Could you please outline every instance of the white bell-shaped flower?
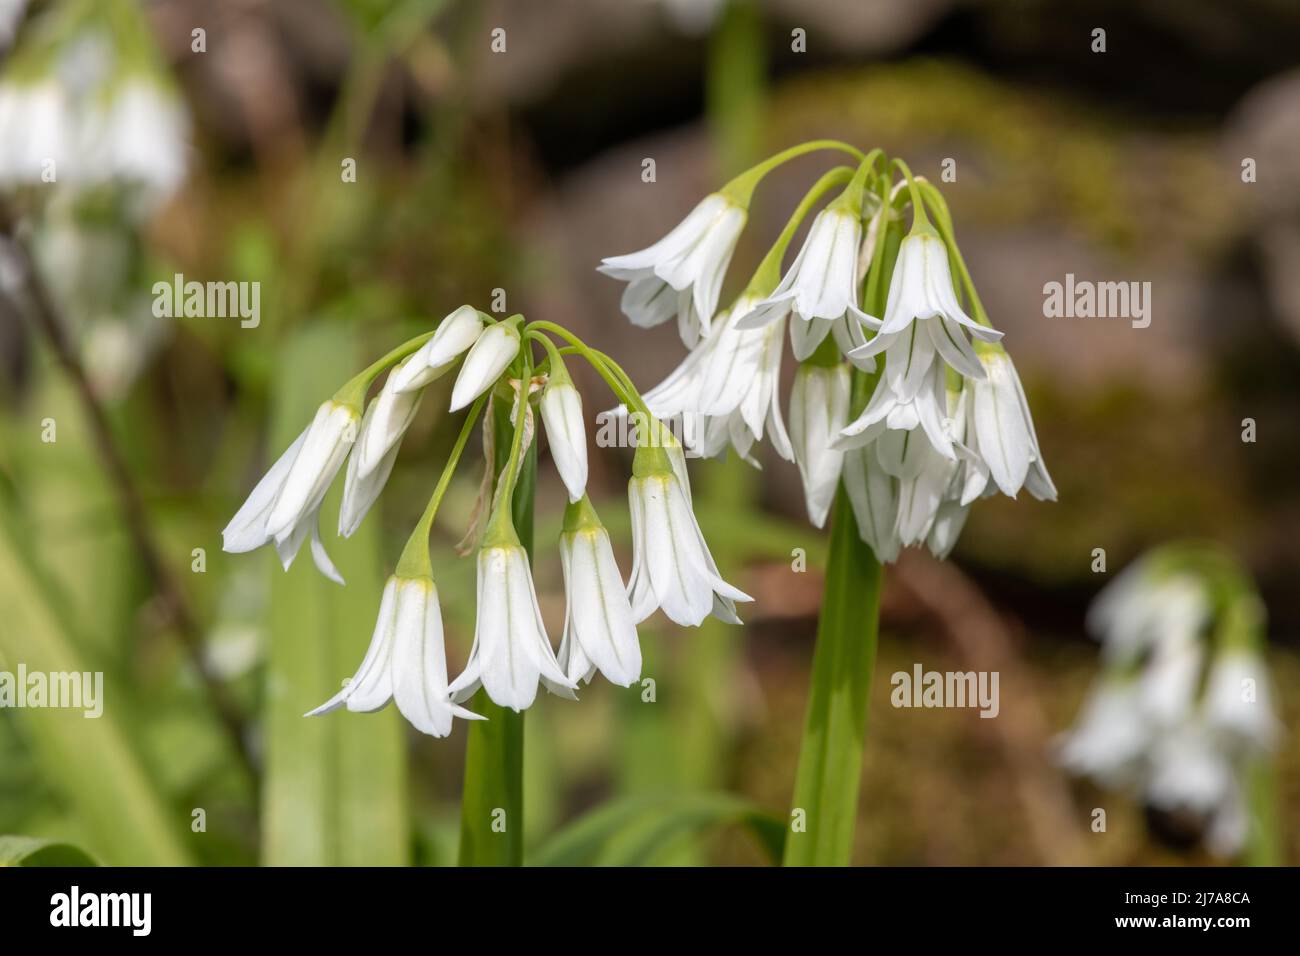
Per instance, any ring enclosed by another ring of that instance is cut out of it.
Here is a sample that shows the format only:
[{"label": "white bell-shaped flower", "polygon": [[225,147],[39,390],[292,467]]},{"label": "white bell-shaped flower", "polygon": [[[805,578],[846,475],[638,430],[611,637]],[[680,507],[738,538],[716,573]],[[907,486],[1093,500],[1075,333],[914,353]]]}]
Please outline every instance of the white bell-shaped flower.
[{"label": "white bell-shaped flower", "polygon": [[1040,500],[1056,501],[1057,492],[1044,464],[1027,401],[1013,363],[1004,350],[998,349],[980,349],[979,360],[988,374],[968,381],[972,397],[969,404],[966,431],[967,446],[974,456],[976,465],[962,497],[968,502],[983,493],[990,478],[1003,493],[1014,499],[1022,486]]},{"label": "white bell-shaped flower", "polygon": [[465,358],[454,385],[449,410],[453,412],[466,407],[492,387],[518,355],[521,342],[520,333],[513,323],[501,322],[490,326],[478,336]]},{"label": "white bell-shaped flower", "polygon": [[500,706],[522,711],[533,703],[540,679],[570,691],[577,685],[561,669],[547,635],[538,604],[527,554],[517,539],[490,541],[479,550],[477,561],[477,614],[474,640],[465,669],[449,686],[454,699],[464,702],[482,685],[491,700]]},{"label": "white bell-shaped flower", "polygon": [[883,470],[876,461],[876,452],[872,444],[851,448],[843,453],[843,479],[861,539],[871,547],[877,559],[883,563],[895,561],[902,547],[897,533],[899,480]]},{"label": "white bell-shaped flower", "polygon": [[1216,656],[1211,666],[1204,695],[1204,708],[1207,726],[1223,736],[1230,744],[1260,751],[1272,748],[1279,734],[1280,726],[1274,711],[1268,668],[1263,655],[1249,649],[1233,647],[1222,650]]},{"label": "white bell-shaped flower", "polygon": [[540,412],[556,468],[567,490],[570,502],[577,502],[584,497],[588,472],[586,427],[580,394],[566,374],[561,377],[552,377],[544,389],[540,401]]},{"label": "white bell-shaped flower", "polygon": [[1141,693],[1135,680],[1113,678],[1101,682],[1091,690],[1073,727],[1059,738],[1056,745],[1059,763],[1077,775],[1091,777],[1104,785],[1113,786],[1128,782],[1140,771],[1152,734],[1141,707]]},{"label": "white bell-shaped flower", "polygon": [[790,440],[802,480],[809,519],[818,528],[824,525],[839,482],[844,454],[832,445],[847,422],[851,388],[851,376],[848,364],[838,363],[831,367],[803,364],[796,373],[790,400]]},{"label": "white bell-shaped flower", "polygon": [[608,532],[600,522],[586,496],[566,509],[564,528],[559,539],[565,586],[566,614],[558,661],[570,680],[588,682],[598,669],[611,683],[627,688],[640,677],[642,659],[636,627],[626,590],[616,564]]},{"label": "white bell-shaped flower", "polygon": [[306,537],[310,534],[313,559],[322,573],[341,584],[342,579],[326,553],[319,534],[318,515],[325,494],[356,440],[359,417],[354,407],[330,400],[320,406],[312,422],[287,450],[253,490],[245,502],[223,531],[223,549],[230,552],[246,552],[273,541],[285,569],[289,567]]},{"label": "white bell-shaped flower", "polygon": [[779,456],[791,461],[793,454],[779,404],[779,387],[782,352],[782,328],[779,323],[755,330],[739,329],[738,322],[758,300],[751,296],[741,296],[729,311],[721,312],[715,320],[713,330],[660,385],[646,392],[643,398],[653,414],[664,420],[682,416],[684,441],[693,452],[710,458],[722,452],[730,444],[741,457],[754,463],[750,449],[767,434]]},{"label": "white bell-shaped flower", "polygon": [[734,602],[753,600],[750,596],[724,581],[721,577],[693,513],[683,457],[665,428],[657,423],[647,430],[658,433],[638,446],[629,487],[633,545],[633,564],[628,586],[634,619],[639,623],[660,607],[672,621],[684,626],[698,626],[710,613],[724,621],[739,623]]},{"label": "white bell-shaped flower", "polygon": [[850,210],[832,204],[815,217],[803,246],[775,290],[741,321],[741,328],[758,328],[776,321],[788,312],[792,315],[792,342],[796,358],[802,360],[810,356],[825,337],[839,323],[845,323],[837,334],[841,346],[866,347],[861,327],[879,328],[881,322],[859,308],[860,282],[859,251],[862,231],[859,217]]},{"label": "white bell-shaped flower", "polygon": [[446,737],[451,731],[454,717],[479,720],[479,716],[452,702],[449,695],[443,630],[437,590],[430,578],[404,578],[393,576],[387,581],[370,645],[355,675],[337,695],[305,716],[321,715],[343,707],[355,712],[375,712],[394,700],[399,711],[418,731],[437,737]]},{"label": "white bell-shaped flower", "polygon": [[463,305],[448,315],[439,324],[432,337],[397,370],[392,374],[393,391],[400,393],[419,390],[447,372],[461,356],[475,344],[484,329],[484,320],[478,311],[470,305]]},{"label": "white bell-shaped flower", "polygon": [[623,295],[622,308],[634,324],[648,327],[658,324],[677,313],[681,337],[688,347],[694,347],[701,337],[709,334],[727,268],[747,219],[747,211],[726,197],[715,192],[702,200],[683,221],[656,243],[638,252],[604,259],[598,268],[602,273],[631,284]]}]

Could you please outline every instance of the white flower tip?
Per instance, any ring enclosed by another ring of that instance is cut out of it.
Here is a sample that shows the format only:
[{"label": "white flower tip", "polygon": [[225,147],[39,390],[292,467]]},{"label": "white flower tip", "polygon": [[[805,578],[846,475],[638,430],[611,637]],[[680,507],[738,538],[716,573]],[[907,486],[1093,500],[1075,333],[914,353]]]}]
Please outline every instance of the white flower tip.
[{"label": "white flower tip", "polygon": [[322,704],[304,714],[303,717],[309,717],[320,716],[332,712],[345,704],[351,685],[350,681],[339,693]]},{"label": "white flower tip", "polygon": [[779,297],[766,299],[760,302],[736,322],[734,328],[738,330],[753,330],[765,327],[780,317],[781,311],[777,306],[782,301],[789,298],[791,294],[785,294]]},{"label": "white flower tip", "polygon": [[883,320],[867,313],[850,303],[849,308],[850,314],[865,326],[874,330],[880,329],[883,325]]},{"label": "white flower tip", "polygon": [[734,604],[729,600],[724,600],[719,598],[715,598],[714,606],[709,615],[725,623],[736,625],[743,625],[743,622],[737,613]]},{"label": "white flower tip", "polygon": [[640,675],[631,675],[621,672],[607,672],[602,673],[608,682],[616,686],[626,688],[630,688],[637,680]]},{"label": "white flower tip", "polygon": [[546,689],[551,695],[567,700],[577,701],[576,684],[572,687],[558,683],[552,679],[547,678],[542,681]]},{"label": "white flower tip", "polygon": [[872,356],[855,356],[846,354],[846,357],[854,367],[861,371],[869,373],[875,372],[877,368],[876,359]]},{"label": "white flower tip", "polygon": [[451,711],[454,716],[467,720],[488,720],[486,716],[475,713],[453,702],[449,704]]},{"label": "white flower tip", "polygon": [[726,597],[732,601],[747,602],[752,602],[756,599],[746,593],[728,584],[726,592]]},{"label": "white flower tip", "polygon": [[[222,530],[222,550],[229,553],[244,553],[254,548],[249,543],[240,539],[244,537],[238,529],[234,529],[233,524]],[[261,536],[258,546],[266,540],[265,536]]]}]

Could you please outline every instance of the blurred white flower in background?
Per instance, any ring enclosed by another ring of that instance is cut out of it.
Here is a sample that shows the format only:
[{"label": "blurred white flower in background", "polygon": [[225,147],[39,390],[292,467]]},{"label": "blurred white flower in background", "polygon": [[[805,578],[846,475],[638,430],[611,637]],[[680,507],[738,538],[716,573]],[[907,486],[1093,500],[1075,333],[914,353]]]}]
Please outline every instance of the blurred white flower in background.
[{"label": "blurred white flower in background", "polygon": [[[76,191],[109,185],[125,189],[133,212],[147,213],[175,192],[184,180],[189,118],[156,56],[152,38],[135,5],[116,0],[99,3],[58,5],[35,18],[0,74],[0,173],[0,188],[37,184]],[[0,14],[0,37],[6,27]]]},{"label": "blurred white flower in background", "polygon": [[1088,626],[1103,643],[1104,670],[1086,699],[1074,726],[1058,740],[1058,759],[1064,767],[1105,787],[1130,789],[1156,810],[1187,815],[1199,822],[1203,842],[1216,856],[1229,857],[1242,853],[1251,830],[1249,791],[1253,772],[1276,743],[1279,727],[1273,710],[1267,664],[1262,653],[1263,611],[1244,574],[1222,554],[1200,546],[1170,545],[1139,560],[1099,594],[1088,613]]},{"label": "blurred white flower in background", "polygon": [[[1259,675],[1267,673],[1267,665],[1260,654],[1250,650],[1232,649],[1219,655],[1210,673],[1205,695],[1205,712],[1209,730],[1224,737],[1229,744],[1249,746],[1253,743],[1269,746],[1275,742],[1280,730],[1275,716],[1268,682],[1258,680]],[[1242,690],[1253,680],[1255,695],[1253,702],[1244,700]]]},{"label": "blurred white flower in background", "polygon": [[52,169],[56,178],[59,169],[65,167],[73,149],[75,121],[68,98],[53,80],[40,80],[30,83],[0,83],[0,140],[6,145],[0,152],[0,186],[9,187],[20,184],[42,182],[42,175]]},{"label": "blurred white flower in background", "polygon": [[17,32],[25,4],[0,0],[0,50],[18,36],[0,64],[0,191],[13,194],[15,211],[30,224],[34,264],[75,338],[95,392],[111,397],[123,394],[165,338],[170,320],[153,315],[148,296],[140,294],[145,257],[137,233],[140,223],[174,195],[186,179],[190,118],[160,57],[141,9],[129,0],[79,0],[39,6]]},{"label": "blurred white flower in background", "polygon": [[712,29],[724,6],[724,0],[653,0],[662,6],[677,29],[690,36],[697,36],[707,33]]},{"label": "blurred white flower in background", "polygon": [[1062,738],[1059,748],[1059,758],[1062,765],[1076,774],[1089,776],[1106,786],[1118,786],[1124,784],[1140,765],[1150,738],[1146,723],[1142,718],[1136,681],[1119,678],[1101,680],[1090,692],[1072,730]]},{"label": "blurred white flower in background", "polygon": [[19,23],[25,10],[26,0],[0,0],[0,50],[7,48],[13,40]]},{"label": "blurred white flower in background", "polygon": [[134,79],[126,81],[104,107],[90,114],[84,134],[86,182],[115,181],[142,186],[145,193],[151,200],[161,200],[171,196],[182,183],[186,172],[186,144],[189,125],[188,116],[178,99],[157,83],[147,80]]}]

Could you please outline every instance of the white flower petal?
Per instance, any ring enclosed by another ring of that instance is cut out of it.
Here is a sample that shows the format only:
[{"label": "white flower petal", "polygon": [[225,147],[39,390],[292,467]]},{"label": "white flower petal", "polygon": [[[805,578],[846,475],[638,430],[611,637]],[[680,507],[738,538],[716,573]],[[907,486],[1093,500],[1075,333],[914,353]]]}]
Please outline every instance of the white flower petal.
[{"label": "white flower petal", "polygon": [[450,411],[454,412],[467,406],[492,387],[518,355],[521,340],[518,330],[512,325],[503,322],[492,325],[481,334],[470,349],[464,360],[453,388],[450,406]]},{"label": "white flower petal", "polygon": [[267,520],[266,533],[278,541],[289,536],[292,530],[310,512],[317,508],[356,439],[359,416],[353,408],[328,400],[321,405],[286,476],[280,492]]},{"label": "white flower petal", "polygon": [[992,477],[1004,494],[1014,498],[1025,482],[1033,455],[1030,436],[1017,393],[1014,368],[1001,354],[984,357],[984,363],[988,371],[988,381],[973,381],[974,422],[978,436],[980,450]]},{"label": "white flower petal", "polygon": [[543,393],[540,404],[541,414],[555,465],[568,491],[570,501],[575,502],[583,497],[587,480],[588,464],[585,422],[579,393],[571,382],[549,384]]},{"label": "white flower petal", "polygon": [[427,385],[446,372],[458,358],[474,345],[484,328],[483,319],[475,308],[465,304],[445,317],[427,342],[390,376],[392,390],[399,393],[417,390]]},{"label": "white flower petal", "polygon": [[346,704],[349,710],[360,712],[375,711],[385,706],[392,697],[391,673],[389,668],[397,610],[397,579],[390,577],[384,588],[375,628],[366,653],[356,673],[341,691],[324,704],[310,712],[307,716],[322,714]]},{"label": "white flower petal", "polygon": [[847,423],[851,383],[849,367],[843,364],[828,368],[804,364],[797,370],[790,401],[790,440],[803,482],[809,519],[817,527],[823,526],[839,482],[843,453],[831,446]]},{"label": "white flower petal", "polygon": [[846,452],[843,463],[843,477],[861,539],[870,546],[880,562],[896,561],[900,548],[900,542],[896,533],[898,510],[898,482],[876,464],[874,450],[869,447],[859,447]]},{"label": "white flower petal", "polygon": [[269,542],[271,537],[266,530],[266,522],[291,468],[310,430],[310,425],[290,445],[256,486],[223,531],[223,551],[238,553],[250,551]]}]

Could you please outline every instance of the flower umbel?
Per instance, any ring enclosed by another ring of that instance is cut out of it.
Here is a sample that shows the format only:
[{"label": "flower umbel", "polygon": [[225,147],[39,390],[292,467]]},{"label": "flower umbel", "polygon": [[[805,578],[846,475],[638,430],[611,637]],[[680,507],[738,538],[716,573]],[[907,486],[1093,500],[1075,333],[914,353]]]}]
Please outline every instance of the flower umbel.
[{"label": "flower umbel", "polygon": [[[1040,497],[1055,498],[1019,384],[1004,374],[979,398],[980,424],[967,426],[976,385],[990,377],[981,350],[999,350],[1002,333],[992,328],[961,255],[947,205],[936,187],[914,176],[903,161],[834,140],[817,140],[784,149],[736,177],[719,192],[747,208],[761,180],[794,158],[825,149],[852,157],[853,165],[834,166],[811,185],[734,304],[701,325],[697,344],[693,321],[681,336],[691,351],[672,374],[645,397],[650,411],[681,418],[683,441],[693,452],[713,456],[732,448],[747,462],[759,466],[761,437],[769,435],[777,455],[797,462],[810,523],[830,526],[824,593],[803,742],[792,806],[807,816],[808,829],[786,836],[786,864],[848,864],[880,606],[882,562],[894,561],[903,546],[924,544],[941,559],[952,551],[966,522],[971,500],[992,485],[1013,494],[1023,485]],[[730,620],[738,595],[718,576],[689,511],[689,492],[674,463],[639,446],[630,491],[634,544],[631,608],[638,618],[660,605],[673,620],[695,624],[711,611]],[[672,314],[665,273],[651,268],[662,249],[655,246],[620,277],[633,281],[624,297],[624,310],[637,325],[655,325]],[[778,409],[781,354],[787,324],[796,369],[784,422]],[[803,245],[787,268],[785,255],[798,230],[811,218]],[[995,424],[1016,429],[1008,434],[986,435],[991,396]],[[1014,414],[1003,407],[1014,397]]]},{"label": "flower umbel", "polygon": [[1089,626],[1103,642],[1103,669],[1076,722],[1058,743],[1058,759],[1069,770],[1107,786],[1134,789],[1155,811],[1180,814],[1199,827],[1204,842],[1216,856],[1234,857],[1263,832],[1250,820],[1250,806],[1259,806],[1261,798],[1250,793],[1264,778],[1257,772],[1276,744],[1279,727],[1272,705],[1268,666],[1263,653],[1263,609],[1247,576],[1228,555],[1203,544],[1173,544],[1157,549],[1137,561],[1099,594],[1088,614]]},{"label": "flower umbel", "polygon": [[[582,400],[562,354],[576,354],[589,363],[622,403],[635,408],[651,434],[668,436],[622,369],[562,327],[548,322],[527,323],[521,315],[500,320],[465,305],[448,315],[435,330],[406,342],[358,373],[320,406],[313,420],[259,482],[223,532],[225,550],[243,552],[273,542],[287,567],[309,532],[315,561],[323,573],[342,584],[319,539],[319,510],[333,479],[347,463],[338,533],[350,537],[379,498],[429,384],[457,369],[448,413],[470,406],[452,451],[384,591],[371,644],[352,681],[311,715],[341,709],[372,711],[392,701],[416,728],[435,737],[450,734],[455,717],[476,717],[459,704],[482,688],[493,703],[519,712],[533,704],[540,682],[555,694],[569,697],[599,669],[613,684],[628,687],[640,677],[641,654],[636,624],[660,605],[679,623],[698,624],[709,612],[738,623],[732,601],[749,598],[722,580],[691,512],[684,456],[676,443],[638,453],[635,476],[656,482],[661,489],[633,495],[634,552],[639,555],[651,541],[640,617],[632,612],[640,574],[634,565],[631,586],[623,585],[610,539],[587,495],[587,450]],[[486,523],[475,525],[478,603],[474,637],[463,672],[449,682],[438,592],[434,585],[429,544],[437,511],[481,415],[486,436],[505,430],[509,448],[484,440],[490,480],[484,487]],[[532,560],[511,519],[519,486],[525,453],[534,439],[539,416],[569,502],[559,544],[567,608],[558,658],[548,635],[532,576]],[[689,583],[672,590],[670,563],[690,568]],[[369,402],[365,397],[382,376],[382,384]]]},{"label": "flower umbel", "polygon": [[[798,462],[811,523],[823,527],[842,479],[862,537],[882,561],[894,561],[900,546],[925,544],[941,558],[955,547],[973,500],[999,489],[1013,498],[1023,486],[1042,501],[1056,498],[1017,372],[986,315],[959,252],[946,202],[933,184],[913,177],[902,161],[887,162],[879,149],[864,155],[842,144],[820,141],[788,149],[739,176],[724,191],[748,196],[759,181],[787,159],[819,147],[852,152],[859,165],[832,169],[811,187],[741,295],[702,327],[702,337],[673,373],[645,396],[650,409],[662,417],[681,417],[683,440],[694,453],[713,457],[731,449],[757,467],[756,445],[768,434],[778,456]],[[600,270],[639,282],[666,280],[650,263],[689,234],[701,235],[722,194],[714,194],[671,237],[635,258],[606,259]],[[796,370],[787,420],[778,411],[783,328],[788,323]],[[644,286],[643,310],[624,308],[636,324],[653,325],[670,315],[670,306]],[[782,264],[790,241],[824,194],[838,186],[843,190],[813,217],[802,246],[787,269]],[[910,206],[911,228],[903,226]]]}]

